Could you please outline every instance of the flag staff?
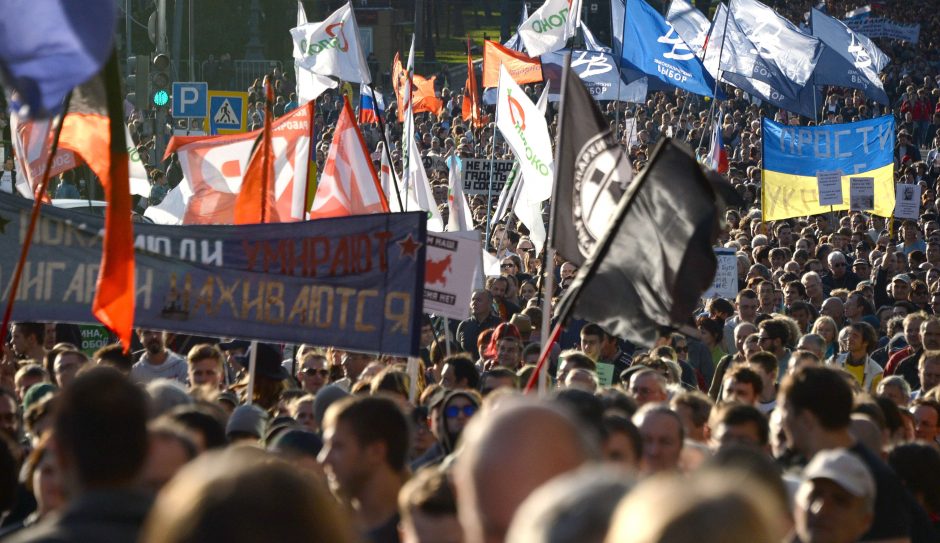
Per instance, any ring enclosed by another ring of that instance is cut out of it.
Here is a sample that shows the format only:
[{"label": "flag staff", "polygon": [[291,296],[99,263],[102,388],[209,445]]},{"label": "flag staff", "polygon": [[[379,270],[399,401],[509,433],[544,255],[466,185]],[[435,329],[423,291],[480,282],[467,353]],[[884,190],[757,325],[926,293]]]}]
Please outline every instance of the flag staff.
[{"label": "flag staff", "polygon": [[42,172],[41,180],[34,193],[34,202],[30,217],[30,221],[24,237],[22,248],[8,292],[8,297],[0,330],[0,344],[3,344],[7,336],[13,308],[22,274],[34,234],[42,202],[42,198],[47,189],[50,177],[50,173],[55,155],[57,151],[64,120],[69,108],[72,93],[70,91],[64,99],[62,113],[53,119],[53,136],[51,149]]},{"label": "flag staff", "polygon": [[[724,48],[726,39],[728,23],[732,15],[729,7],[725,11],[725,19],[721,43],[719,50],[719,61],[716,70],[715,80],[711,106],[707,117],[710,121],[714,113],[718,99],[717,93],[719,83],[721,76],[721,67]],[[706,53],[707,47],[710,42],[711,30],[710,30],[703,49],[703,60]],[[704,125],[697,148],[702,146],[704,139],[705,131]]]},{"label": "flag staff", "polygon": [[[388,159],[392,178],[392,183],[394,187],[396,198],[399,204],[399,209],[403,210],[405,209],[403,204],[398,183],[397,173],[395,171],[393,159],[390,153],[389,144],[385,132],[385,126],[377,99],[375,100],[376,114],[382,139],[384,151]],[[374,100],[376,95],[375,91],[371,84],[367,84],[367,88],[371,91]]]},{"label": "flag staff", "polygon": [[487,211],[486,222],[486,231],[484,247],[489,247],[491,239],[491,228],[490,221],[492,213],[492,198],[493,178],[495,167],[496,143],[496,138],[498,122],[498,102],[494,114],[494,119],[492,135],[492,151],[490,159],[490,168],[487,193],[486,207]]},{"label": "flag staff", "polygon": [[565,52],[563,59],[563,67],[558,115],[559,122],[556,129],[555,152],[554,160],[555,166],[553,185],[553,196],[550,201],[549,228],[546,237],[545,249],[543,255],[545,259],[542,268],[544,289],[542,295],[542,318],[540,336],[542,350],[538,364],[531,378],[526,390],[531,390],[536,382],[538,385],[539,394],[543,396],[548,393],[548,377],[544,364],[559,334],[563,321],[559,320],[550,336],[549,331],[551,323],[552,299],[554,288],[554,271],[555,251],[553,246],[555,219],[555,202],[557,198],[560,155],[560,141],[566,103],[565,90],[567,79],[570,75],[571,52]]}]

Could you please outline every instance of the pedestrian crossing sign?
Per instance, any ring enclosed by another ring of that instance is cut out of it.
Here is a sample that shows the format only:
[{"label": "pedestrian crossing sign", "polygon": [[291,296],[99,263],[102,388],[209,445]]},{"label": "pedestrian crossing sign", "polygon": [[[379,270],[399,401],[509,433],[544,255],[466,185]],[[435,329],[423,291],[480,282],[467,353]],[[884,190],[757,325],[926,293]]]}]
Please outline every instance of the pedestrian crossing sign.
[{"label": "pedestrian crossing sign", "polygon": [[210,90],[208,94],[209,100],[209,113],[206,124],[209,128],[209,133],[213,135],[220,134],[233,134],[245,132],[247,127],[248,94],[244,92]]}]

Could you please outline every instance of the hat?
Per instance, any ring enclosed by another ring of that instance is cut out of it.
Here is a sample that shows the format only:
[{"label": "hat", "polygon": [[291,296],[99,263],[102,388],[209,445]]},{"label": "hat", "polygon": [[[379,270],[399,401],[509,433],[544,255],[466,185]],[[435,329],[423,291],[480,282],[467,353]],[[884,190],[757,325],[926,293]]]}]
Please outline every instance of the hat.
[{"label": "hat", "polygon": [[[271,345],[264,343],[257,343],[257,348],[256,367],[255,371],[257,376],[261,376],[269,379],[278,381],[290,378],[289,372],[282,366],[282,358],[279,352]],[[234,357],[237,362],[245,368],[249,367],[251,352],[250,346],[245,355],[238,356]]]},{"label": "hat", "polygon": [[219,393],[216,400],[218,402],[226,402],[230,403],[233,407],[237,407],[239,404],[239,400],[236,394],[231,391],[227,390]]},{"label": "hat", "polygon": [[909,275],[905,274],[898,274],[893,277],[892,282],[897,281],[902,281],[908,284],[912,283],[911,282],[911,279]]},{"label": "hat", "polygon": [[30,387],[24,396],[22,403],[24,412],[44,398],[48,395],[53,395],[57,391],[56,387],[48,383],[37,383]]},{"label": "hat", "polygon": [[256,405],[239,405],[232,413],[228,421],[226,428],[226,436],[230,436],[233,434],[251,434],[259,439],[264,435],[268,418],[268,414]]},{"label": "hat", "polygon": [[822,478],[831,480],[856,497],[867,498],[874,498],[876,489],[874,479],[869,469],[857,456],[845,449],[832,449],[818,452],[804,470],[803,474],[804,480],[810,480]]},{"label": "hat", "polygon": [[509,322],[518,329],[522,337],[527,337],[533,330],[531,319],[530,316],[519,313],[515,313],[512,317]]},{"label": "hat", "polygon": [[314,403],[314,416],[317,421],[318,427],[322,427],[323,419],[326,411],[331,404],[349,395],[349,394],[338,385],[333,384],[322,387],[315,396]]}]

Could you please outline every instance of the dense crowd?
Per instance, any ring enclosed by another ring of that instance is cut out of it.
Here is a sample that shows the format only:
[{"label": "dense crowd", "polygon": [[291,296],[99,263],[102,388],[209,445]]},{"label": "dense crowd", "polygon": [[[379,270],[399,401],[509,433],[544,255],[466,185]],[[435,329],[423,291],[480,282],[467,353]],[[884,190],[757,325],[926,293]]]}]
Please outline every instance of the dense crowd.
[{"label": "dense crowd", "polygon": [[[719,105],[685,93],[652,92],[644,104],[602,104],[636,171],[642,170],[656,141],[667,135],[686,142],[704,159],[716,108],[724,113],[721,131],[730,161],[729,179],[747,205],[726,212],[720,244],[737,252],[738,291],[734,299],[703,299],[694,317],[695,333],[672,333],[646,349],[613,336],[595,323],[571,320],[549,353],[547,394],[522,394],[543,348],[540,329],[544,296],[557,300],[577,275],[577,267],[558,256],[552,293],[542,281],[544,262],[524,225],[509,217],[493,227],[487,249],[500,263],[472,296],[466,319],[449,325],[430,315],[422,321],[420,360],[313,345],[276,345],[139,330],[129,354],[116,344],[90,349],[74,324],[15,322],[0,367],[0,537],[16,541],[405,541],[409,542],[574,541],[766,542],[939,541],[940,535],[940,205],[936,184],[940,172],[940,17],[928,0],[904,4],[878,4],[881,14],[898,21],[922,23],[918,45],[876,40],[892,61],[882,75],[892,105],[886,109],[853,89],[825,88],[816,119],[801,118],[754,101],[733,87]],[[802,125],[849,122],[885,114],[897,116],[896,180],[921,186],[920,218],[900,221],[852,211],[768,222],[761,218],[761,116]],[[474,129],[461,119],[462,81],[442,84],[443,113],[417,115],[416,130],[422,158],[446,223],[448,156],[513,158],[492,125]],[[316,159],[321,172],[343,100],[338,89],[318,98],[315,113]],[[183,177],[173,156],[151,172],[154,205]],[[290,75],[274,71],[277,117],[298,106]],[[401,127],[392,104],[383,127],[397,171],[401,171]],[[154,151],[143,121],[132,115],[129,128],[142,156]],[[259,80],[250,87],[249,124],[263,123],[263,92]],[[799,24],[811,2],[779,2],[774,8]],[[475,225],[485,232],[488,201],[479,195],[470,200]],[[383,139],[382,127],[361,126],[370,150]],[[825,5],[837,17],[857,5],[833,0]],[[524,87],[534,102],[543,88],[537,84]],[[251,355],[257,360],[254,381],[247,375]],[[554,136],[557,109],[548,110]]]}]

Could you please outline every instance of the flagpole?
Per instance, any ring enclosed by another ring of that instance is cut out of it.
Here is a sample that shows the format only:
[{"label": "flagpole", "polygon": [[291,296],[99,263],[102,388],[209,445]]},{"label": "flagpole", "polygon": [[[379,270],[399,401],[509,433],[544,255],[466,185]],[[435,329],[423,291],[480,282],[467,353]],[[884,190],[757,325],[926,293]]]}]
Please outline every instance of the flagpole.
[{"label": "flagpole", "polygon": [[390,153],[389,144],[385,132],[385,126],[382,119],[382,115],[374,89],[371,84],[365,84],[372,94],[376,109],[376,114],[383,143],[384,151],[388,160],[394,188],[397,200],[399,204],[399,209],[405,210],[402,200],[392,157]]},{"label": "flagpole", "polygon": [[62,113],[53,119],[53,138],[50,152],[46,161],[41,180],[34,193],[34,202],[30,217],[30,221],[22,245],[20,254],[10,286],[2,324],[0,331],[0,345],[5,342],[11,320],[13,308],[22,274],[34,234],[42,202],[42,197],[46,192],[50,178],[50,173],[58,145],[65,118],[69,107],[72,94],[70,90],[64,99]]},{"label": "flagpole", "polygon": [[[713,91],[712,103],[707,117],[709,120],[712,118],[718,99],[717,93],[722,71],[721,69],[723,53],[726,39],[728,23],[732,14],[729,6],[725,11],[725,19],[719,54],[718,65],[716,71],[715,81]],[[703,48],[703,61],[706,55],[708,44],[710,43],[711,31],[710,31]],[[706,130],[703,125],[703,128],[699,143],[695,149],[699,148],[703,143]]]},{"label": "flagpole", "polygon": [[553,245],[554,237],[556,193],[559,187],[560,143],[562,125],[566,104],[565,92],[567,79],[570,75],[570,68],[571,52],[565,52],[563,59],[563,68],[561,84],[561,93],[558,109],[558,124],[556,132],[554,164],[556,165],[553,177],[553,196],[550,201],[549,223],[544,254],[545,261],[542,267],[544,290],[542,294],[542,317],[540,337],[542,350],[539,362],[527,387],[529,391],[537,381],[540,395],[545,396],[548,392],[548,376],[545,367],[545,361],[551,351],[552,345],[560,332],[560,328],[563,321],[559,320],[556,325],[554,332],[549,337],[549,331],[551,323],[552,299],[554,288],[554,262],[555,251]]},{"label": "flagpole", "polygon": [[[615,60],[617,65],[618,79],[615,113],[615,136],[619,136],[620,102],[620,95],[623,76],[620,65],[620,59],[622,58],[623,48],[623,29],[625,25],[626,17],[626,6],[624,6],[624,13],[621,22],[621,38],[620,47]],[[611,17],[611,41],[614,42],[614,32],[613,17]]]},{"label": "flagpole", "polygon": [[253,405],[253,395],[255,382],[258,345],[257,340],[253,340],[250,345],[249,368],[249,379],[246,390],[246,405]]},{"label": "flagpole", "polygon": [[487,208],[486,225],[486,233],[484,247],[488,248],[491,240],[491,231],[490,220],[492,213],[492,201],[493,175],[495,170],[496,138],[498,122],[498,102],[494,114],[494,122],[492,140],[492,150],[490,162],[490,168],[487,193],[486,210]]}]

